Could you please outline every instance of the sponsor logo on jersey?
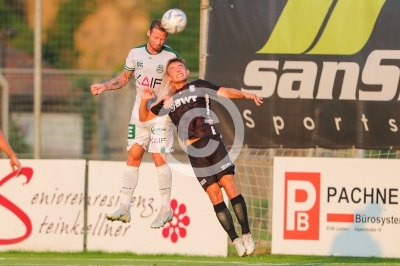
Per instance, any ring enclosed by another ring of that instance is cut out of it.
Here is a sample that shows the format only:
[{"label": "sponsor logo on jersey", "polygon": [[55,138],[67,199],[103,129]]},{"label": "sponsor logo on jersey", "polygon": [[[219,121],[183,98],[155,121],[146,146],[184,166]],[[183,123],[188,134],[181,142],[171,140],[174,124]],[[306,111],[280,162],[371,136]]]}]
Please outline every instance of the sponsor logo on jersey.
[{"label": "sponsor logo on jersey", "polygon": [[195,86],[194,85],[190,85],[189,87],[189,91],[192,92],[196,91],[195,90]]},{"label": "sponsor logo on jersey", "polygon": [[195,95],[191,95],[193,96],[188,96],[175,99],[174,102],[174,106],[177,107],[181,106],[183,104],[187,104],[191,102],[196,102],[197,98],[197,96]]},{"label": "sponsor logo on jersey", "polygon": [[229,162],[221,166],[221,169],[224,170],[228,168],[228,167],[232,165],[232,162]]},{"label": "sponsor logo on jersey", "polygon": [[144,64],[143,63],[142,61],[137,61],[137,63],[136,64],[138,69],[143,69]]},{"label": "sponsor logo on jersey", "polygon": [[166,127],[162,127],[152,126],[150,129],[152,134],[159,135],[163,134],[167,131]]},{"label": "sponsor logo on jersey", "polygon": [[[149,87],[154,89],[157,86],[155,85],[160,85],[162,83],[162,79],[155,78],[151,78],[147,76],[145,76],[141,82],[140,84],[146,87]],[[137,77],[139,78],[142,76]]]},{"label": "sponsor logo on jersey", "polygon": [[164,65],[158,65],[156,70],[158,74],[159,73],[163,73],[164,71]]},{"label": "sponsor logo on jersey", "polygon": [[[164,137],[160,138],[153,138],[151,139],[151,143],[156,144],[164,143],[166,140],[166,138]],[[163,133],[158,133],[161,134]]]}]

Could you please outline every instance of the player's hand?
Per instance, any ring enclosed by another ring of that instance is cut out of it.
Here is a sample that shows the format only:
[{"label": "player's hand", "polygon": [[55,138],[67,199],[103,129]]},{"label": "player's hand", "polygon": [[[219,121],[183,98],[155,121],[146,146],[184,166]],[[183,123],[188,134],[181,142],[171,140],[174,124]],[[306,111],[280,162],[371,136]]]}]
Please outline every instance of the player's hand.
[{"label": "player's hand", "polygon": [[98,95],[105,91],[106,90],[106,86],[103,84],[93,84],[90,88],[92,95]]},{"label": "player's hand", "polygon": [[147,87],[148,88],[144,88],[142,92],[141,98],[145,100],[149,100],[154,98],[155,96],[154,92],[151,88]]},{"label": "player's hand", "polygon": [[259,106],[262,104],[263,104],[263,98],[259,97],[255,94],[251,93],[246,93],[245,98],[246,96],[246,100],[247,99],[253,100],[256,105]]},{"label": "player's hand", "polygon": [[17,157],[11,157],[10,160],[10,164],[13,170],[13,171],[17,171],[16,177],[17,175],[18,177],[21,173],[21,169],[22,170],[21,164],[18,159]]}]

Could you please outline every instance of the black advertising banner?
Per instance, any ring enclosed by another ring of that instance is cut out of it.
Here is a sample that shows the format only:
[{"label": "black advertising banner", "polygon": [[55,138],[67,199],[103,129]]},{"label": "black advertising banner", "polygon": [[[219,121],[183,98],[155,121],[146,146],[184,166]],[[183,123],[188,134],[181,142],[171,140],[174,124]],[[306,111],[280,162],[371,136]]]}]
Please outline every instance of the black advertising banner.
[{"label": "black advertising banner", "polygon": [[[244,122],[244,144],[250,147],[269,148],[309,148],[316,147],[331,148],[400,149],[400,97],[399,93],[400,65],[400,1],[396,0],[217,0],[211,0],[208,35],[206,74],[205,79],[224,87],[231,87],[256,94],[264,98],[264,104],[258,108],[250,100],[234,100]],[[217,129],[224,135],[227,145],[234,141],[233,123],[238,117],[233,117],[221,103],[212,104],[218,119]]]}]

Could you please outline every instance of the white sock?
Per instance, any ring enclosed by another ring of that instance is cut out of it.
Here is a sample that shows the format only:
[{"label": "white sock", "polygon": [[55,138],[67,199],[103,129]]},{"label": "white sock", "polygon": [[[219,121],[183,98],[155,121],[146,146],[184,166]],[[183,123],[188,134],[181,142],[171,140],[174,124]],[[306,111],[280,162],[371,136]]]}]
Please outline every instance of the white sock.
[{"label": "white sock", "polygon": [[168,164],[167,164],[157,167],[158,176],[159,190],[161,197],[162,202],[161,205],[161,209],[166,211],[171,209],[170,208],[171,187],[172,185],[172,175],[171,170]]},{"label": "white sock", "polygon": [[137,167],[126,165],[123,175],[122,182],[122,199],[121,208],[125,210],[126,211],[130,209],[130,207],[132,199],[133,194],[138,182],[139,170],[139,168]]}]

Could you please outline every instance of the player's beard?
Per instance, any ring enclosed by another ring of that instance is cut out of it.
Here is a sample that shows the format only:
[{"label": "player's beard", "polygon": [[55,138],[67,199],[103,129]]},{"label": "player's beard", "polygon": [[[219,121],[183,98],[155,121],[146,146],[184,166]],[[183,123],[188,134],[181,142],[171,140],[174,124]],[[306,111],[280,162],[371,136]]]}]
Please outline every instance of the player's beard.
[{"label": "player's beard", "polygon": [[149,43],[152,49],[156,52],[160,52],[162,45],[157,45],[150,42],[151,43]]}]

